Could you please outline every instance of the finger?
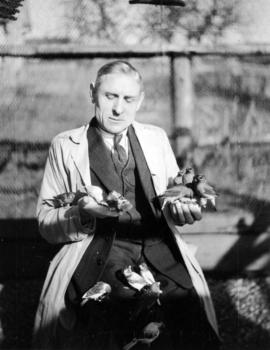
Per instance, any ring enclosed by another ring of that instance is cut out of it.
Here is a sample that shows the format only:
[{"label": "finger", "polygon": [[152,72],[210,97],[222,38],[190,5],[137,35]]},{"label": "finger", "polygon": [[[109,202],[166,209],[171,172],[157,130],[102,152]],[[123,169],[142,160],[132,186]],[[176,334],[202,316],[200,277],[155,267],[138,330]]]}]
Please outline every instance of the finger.
[{"label": "finger", "polygon": [[191,214],[189,207],[189,205],[187,204],[183,204],[182,202],[182,208],[185,219],[188,224],[192,224],[194,223],[194,219],[192,215]]},{"label": "finger", "polygon": [[108,207],[101,205],[97,204],[97,203],[93,198],[89,197],[83,197],[79,202],[79,206],[83,211],[92,215],[99,218],[113,217],[117,217],[119,216],[119,212],[115,211],[111,211]]},{"label": "finger", "polygon": [[175,204],[176,209],[177,213],[178,221],[180,224],[180,225],[184,225],[186,222],[186,221],[182,207],[182,204],[178,201],[176,201]]},{"label": "finger", "polygon": [[195,220],[201,220],[202,218],[201,208],[198,204],[192,203],[190,205],[189,203],[189,208],[192,215]]},{"label": "finger", "polygon": [[178,215],[178,211],[176,206],[175,203],[171,203],[169,207],[170,208],[171,216],[175,224],[178,225],[183,226],[185,224],[185,220],[183,216],[181,216],[181,212],[180,211],[180,216]]},{"label": "finger", "polygon": [[91,209],[94,205],[95,207],[97,203],[96,202],[92,197],[88,196],[86,196],[82,197],[78,202],[78,205],[82,208],[86,210],[89,209]]},{"label": "finger", "polygon": [[175,203],[170,203],[169,205],[169,209],[171,216],[171,217],[175,224],[179,224],[178,221],[178,217],[175,205],[173,204]]},{"label": "finger", "polygon": [[117,217],[121,214],[119,213],[121,212],[115,211],[110,210],[110,208],[104,206],[98,205],[92,210],[94,211],[94,215],[100,218]]},{"label": "finger", "polygon": [[106,216],[113,217],[117,217],[119,216],[123,214],[121,213],[123,212],[119,211],[106,210]]}]

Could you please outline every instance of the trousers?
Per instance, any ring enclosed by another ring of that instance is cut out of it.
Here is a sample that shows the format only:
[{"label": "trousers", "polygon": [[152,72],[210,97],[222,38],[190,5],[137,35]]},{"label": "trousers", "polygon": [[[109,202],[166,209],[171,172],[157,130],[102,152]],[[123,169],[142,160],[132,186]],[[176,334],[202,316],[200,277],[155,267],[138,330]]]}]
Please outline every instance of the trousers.
[{"label": "trousers", "polygon": [[[203,350],[218,349],[218,343],[214,334],[206,319],[199,298],[193,288],[184,289],[166,275],[155,269],[144,254],[144,244],[140,242],[133,242],[122,239],[116,239],[114,243],[100,281],[108,283],[111,287],[110,299],[99,302],[91,300],[78,309],[78,323],[72,337],[62,330],[62,338],[65,344],[63,348],[68,349],[109,350],[121,350],[134,339],[139,338],[143,328],[151,322],[156,322],[162,324],[159,336],[151,343],[151,349],[156,350],[166,349],[171,350],[181,349],[186,350]],[[138,291],[128,287],[121,277],[123,269],[129,266],[136,270],[141,263],[146,263],[156,281],[159,282],[162,293],[159,298],[159,303],[146,300],[138,296]],[[149,345],[138,341],[133,347],[134,350],[149,349]]]}]

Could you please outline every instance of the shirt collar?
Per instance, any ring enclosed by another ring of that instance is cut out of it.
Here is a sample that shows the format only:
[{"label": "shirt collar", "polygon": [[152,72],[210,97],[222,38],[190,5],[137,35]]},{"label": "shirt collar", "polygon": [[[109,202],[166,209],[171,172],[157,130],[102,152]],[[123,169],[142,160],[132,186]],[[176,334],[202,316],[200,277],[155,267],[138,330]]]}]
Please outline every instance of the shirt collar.
[{"label": "shirt collar", "polygon": [[[104,130],[99,127],[98,126],[99,133],[100,131],[101,136],[103,139],[104,140],[113,140],[115,135],[115,134],[110,133]],[[127,129],[123,130],[120,134],[124,136],[123,137],[124,139],[127,135],[127,130],[129,129]]]}]

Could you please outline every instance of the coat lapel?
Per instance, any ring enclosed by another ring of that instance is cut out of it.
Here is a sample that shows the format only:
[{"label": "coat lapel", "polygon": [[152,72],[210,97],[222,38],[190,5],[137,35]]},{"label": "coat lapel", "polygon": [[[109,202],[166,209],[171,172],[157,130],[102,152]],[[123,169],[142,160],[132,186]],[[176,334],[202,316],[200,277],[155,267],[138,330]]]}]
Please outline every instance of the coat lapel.
[{"label": "coat lapel", "polygon": [[156,196],[149,169],[146,162],[142,149],[135,134],[134,130],[132,126],[130,126],[128,130],[128,135],[133,154],[136,164],[136,166],[143,189],[146,196],[150,204],[152,210],[155,215],[156,213],[155,207],[153,203],[154,199]]},{"label": "coat lapel", "polygon": [[87,134],[88,126],[84,126],[83,128],[80,128],[78,134],[72,135],[69,137],[70,139],[69,147],[70,145],[71,163],[69,164],[70,172],[70,179],[71,177],[70,186],[71,191],[83,190],[85,186],[91,185],[90,173],[89,168],[88,143],[87,138]]},{"label": "coat lapel", "polygon": [[167,186],[167,181],[166,170],[164,166],[164,162],[162,150],[161,139],[157,137],[156,132],[151,129],[146,125],[144,125],[134,122],[133,125],[135,133],[137,137],[145,158],[148,167],[150,171],[153,183],[155,189],[156,195],[160,195],[166,190]]},{"label": "coat lapel", "polygon": [[110,153],[107,149],[103,141],[101,136],[95,127],[90,125],[88,132],[89,154],[91,172],[92,170],[109,192],[118,189],[119,185],[119,177],[115,169]]}]

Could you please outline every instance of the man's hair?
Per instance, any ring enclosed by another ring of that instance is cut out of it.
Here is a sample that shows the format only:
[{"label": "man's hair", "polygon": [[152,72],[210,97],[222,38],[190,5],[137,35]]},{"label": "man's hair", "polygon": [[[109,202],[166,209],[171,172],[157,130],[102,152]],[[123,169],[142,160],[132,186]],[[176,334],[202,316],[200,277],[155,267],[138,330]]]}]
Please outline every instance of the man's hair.
[{"label": "man's hair", "polygon": [[106,64],[104,65],[98,70],[96,79],[95,83],[95,87],[96,91],[97,91],[101,83],[101,77],[105,75],[114,73],[118,73],[130,75],[134,76],[134,77],[140,85],[141,87],[141,92],[143,89],[143,83],[142,78],[140,74],[135,67],[132,66],[129,62],[120,60],[118,60]]}]

